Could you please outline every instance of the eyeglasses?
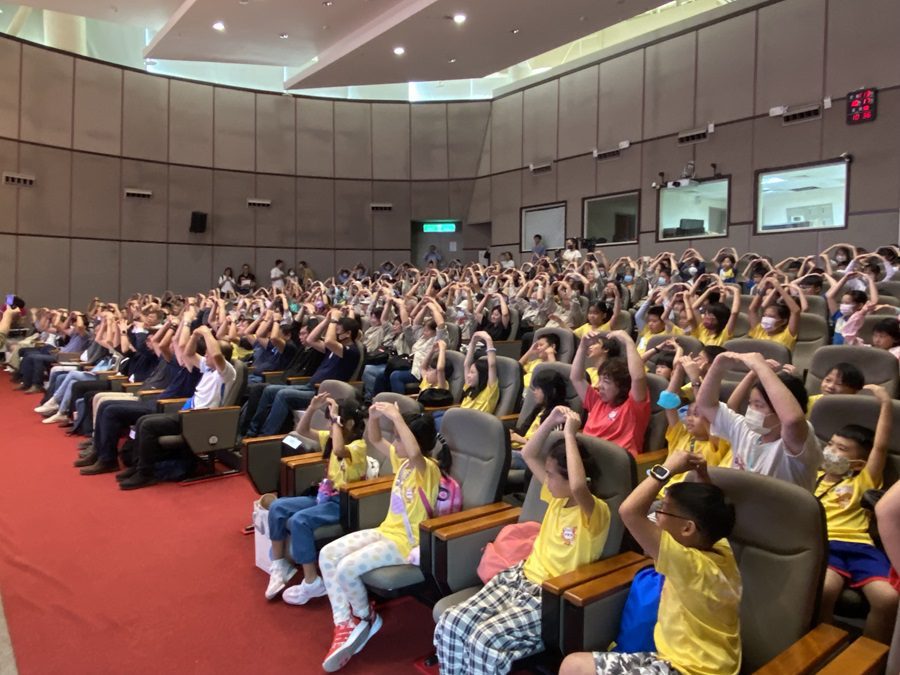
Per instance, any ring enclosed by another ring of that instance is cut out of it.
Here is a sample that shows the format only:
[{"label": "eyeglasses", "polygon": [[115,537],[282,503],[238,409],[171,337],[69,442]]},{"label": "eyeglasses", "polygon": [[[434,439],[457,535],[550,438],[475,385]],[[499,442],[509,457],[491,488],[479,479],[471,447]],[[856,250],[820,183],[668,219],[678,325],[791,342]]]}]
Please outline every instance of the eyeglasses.
[{"label": "eyeglasses", "polygon": [[692,518],[685,516],[680,515],[659,509],[655,511],[655,514],[660,515],[666,515],[674,518],[686,520],[692,520]]}]

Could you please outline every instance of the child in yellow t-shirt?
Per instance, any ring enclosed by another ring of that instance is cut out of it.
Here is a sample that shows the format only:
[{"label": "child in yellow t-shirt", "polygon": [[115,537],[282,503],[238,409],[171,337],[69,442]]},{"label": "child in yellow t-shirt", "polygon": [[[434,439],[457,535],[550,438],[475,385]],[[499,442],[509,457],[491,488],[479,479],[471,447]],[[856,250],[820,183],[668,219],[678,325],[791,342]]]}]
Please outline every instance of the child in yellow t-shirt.
[{"label": "child in yellow t-shirt", "polygon": [[[327,394],[318,394],[311,401],[296,430],[302,437],[317,438],[327,467],[324,478],[318,486],[316,494],[276,499],[269,507],[268,521],[272,548],[272,563],[265,598],[271,600],[284,590],[283,598],[287,604],[301,605],[313,598],[325,595],[325,586],[317,571],[316,564],[317,553],[314,530],[325,525],[339,524],[340,518],[339,487],[365,478],[367,468],[366,443],[363,439],[364,415],[356,400],[346,400],[339,404]],[[316,411],[325,409],[330,430],[312,431],[310,422]],[[297,571],[293,563],[302,565],[304,578],[302,583],[285,590],[286,584]],[[285,555],[285,541],[289,533],[291,537],[290,552],[293,564]]]},{"label": "child in yellow t-shirt", "polygon": [[532,378],[530,391],[534,405],[533,416],[531,421],[527,423],[521,433],[516,429],[510,429],[510,437],[512,450],[511,469],[525,469],[526,465],[521,450],[553,409],[566,403],[566,382],[559,373],[552,371],[543,371]]},{"label": "child in yellow t-shirt", "polygon": [[[837,394],[855,395],[861,391],[865,384],[865,376],[854,364],[843,362],[835,365],[826,375],[820,385],[820,394],[812,395],[808,398],[806,415],[808,420],[816,404],[822,397]],[[783,369],[793,373],[796,369],[787,364]]]},{"label": "child in yellow t-shirt", "polygon": [[530,385],[534,369],[541,363],[548,362],[555,362],[560,348],[560,342],[558,336],[552,333],[547,333],[534,341],[526,353],[522,355],[519,361],[523,368],[523,386],[526,390]]},{"label": "child in yellow t-shirt", "polygon": [[845,585],[861,589],[870,605],[864,631],[867,637],[886,643],[890,643],[898,602],[898,594],[888,581],[890,564],[883,551],[876,547],[869,534],[870,514],[860,504],[865,490],[881,488],[892,424],[892,399],[885,389],[877,385],[865,386],[880,402],[880,412],[875,433],[860,425],[848,424],[833,435],[824,450],[824,464],[819,474],[814,494],[825,510],[829,542],[829,559],[824,586],[821,617],[824,622],[833,622],[834,606]]},{"label": "child in yellow t-shirt", "polygon": [[[777,280],[772,277],[766,277],[759,285],[759,294],[754,297],[748,309],[748,316],[750,328],[746,337],[753,339],[772,341],[784,345],[788,350],[792,350],[797,341],[801,311],[801,306]],[[771,286],[771,290],[764,296],[767,285]],[[800,293],[801,302],[805,302],[805,297]],[[776,296],[780,296],[781,302],[776,302]],[[762,317],[759,313],[762,308]]]},{"label": "child in yellow t-shirt", "polygon": [[[735,521],[734,507],[727,503],[723,491],[709,482],[705,460],[699,455],[676,451],[662,466],[656,466],[625,500],[619,510],[624,523],[646,554],[654,559],[657,571],[665,577],[654,633],[655,652],[631,653],[596,652],[570,654],[563,663],[559,675],[596,675],[643,672],[724,675],[738,675],[741,664],[740,612],[742,587],[739,569],[728,540]],[[646,516],[659,491],[669,478],[692,469],[697,471],[700,482],[681,482],[668,487],[654,524]]]},{"label": "child in yellow t-shirt", "polygon": [[[466,355],[464,370],[464,391],[460,407],[472,409],[491,414],[495,411],[499,398],[499,385],[497,376],[496,357],[496,349],[488,332],[480,331],[473,334]],[[478,341],[483,341],[486,348],[486,356],[484,360],[475,359]]]},{"label": "child in yellow t-shirt", "polygon": [[395,438],[393,448],[405,460],[398,468],[392,487],[388,515],[378,528],[356,531],[327,544],[320,552],[319,563],[332,610],[335,627],[332,645],[322,665],[324,671],[333,672],[344,666],[382,626],[382,619],[371,607],[362,576],[369,571],[387,566],[406,564],[411,551],[418,546],[419,526],[436,504],[442,471],[449,471],[451,459],[449,449],[445,446],[441,449],[437,462],[424,456],[421,449],[432,449],[437,439],[434,420],[430,413],[402,415],[395,403],[377,402],[369,408],[368,440],[384,455],[391,453],[391,447],[381,435],[379,425],[383,419],[392,426]]},{"label": "child in yellow t-shirt", "polygon": [[[444,612],[439,620],[433,636],[442,675],[490,675],[509,672],[513,662],[543,649],[541,634],[541,584],[547,579],[571,571],[598,558],[607,538],[610,521],[609,507],[590,492],[585,470],[586,452],[575,436],[581,424],[579,414],[560,405],[552,411],[526,445],[523,454],[535,478],[543,484],[541,497],[548,505],[533,550],[527,559],[497,574],[476,595]],[[550,431],[564,424],[564,439],[554,443],[542,458]]]}]

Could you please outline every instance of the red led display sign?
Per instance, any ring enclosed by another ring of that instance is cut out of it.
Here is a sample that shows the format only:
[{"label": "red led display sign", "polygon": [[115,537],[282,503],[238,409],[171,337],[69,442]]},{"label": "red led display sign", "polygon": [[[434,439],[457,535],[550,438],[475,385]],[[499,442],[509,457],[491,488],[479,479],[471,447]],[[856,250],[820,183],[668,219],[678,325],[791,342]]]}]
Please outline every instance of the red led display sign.
[{"label": "red led display sign", "polygon": [[873,88],[865,88],[849,93],[847,97],[847,124],[854,125],[874,121],[877,115],[877,89]]}]

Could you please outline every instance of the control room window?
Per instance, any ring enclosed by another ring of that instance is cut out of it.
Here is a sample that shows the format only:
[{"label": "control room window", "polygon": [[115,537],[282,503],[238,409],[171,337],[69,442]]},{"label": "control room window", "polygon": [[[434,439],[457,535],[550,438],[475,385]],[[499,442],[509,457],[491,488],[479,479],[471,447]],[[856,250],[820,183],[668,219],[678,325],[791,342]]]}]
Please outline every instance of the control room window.
[{"label": "control room window", "polygon": [[584,200],[584,238],[599,244],[632,243],[637,242],[640,195],[638,191],[588,198]]},{"label": "control room window", "polygon": [[703,181],[684,181],[688,184],[677,187],[664,187],[659,190],[659,238],[663,240],[685,238],[698,238],[723,236],[727,234],[729,215],[728,211],[730,180],[726,178]]},{"label": "control room window", "polygon": [[757,234],[807,229],[821,229],[842,228],[846,226],[848,163],[841,161],[789,169],[759,172],[757,184]]}]

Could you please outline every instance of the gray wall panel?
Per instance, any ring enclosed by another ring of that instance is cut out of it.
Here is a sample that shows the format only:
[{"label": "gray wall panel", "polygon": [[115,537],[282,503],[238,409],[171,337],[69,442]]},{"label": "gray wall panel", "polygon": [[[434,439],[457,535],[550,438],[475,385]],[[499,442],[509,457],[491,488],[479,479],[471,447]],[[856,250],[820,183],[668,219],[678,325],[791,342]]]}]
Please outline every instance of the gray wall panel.
[{"label": "gray wall panel", "polygon": [[[69,286],[67,282],[70,278],[70,244],[72,240],[65,238],[20,236],[18,240],[17,255],[18,264],[16,289],[18,294],[26,300],[29,306],[69,307]],[[54,270],[51,275],[47,270]]]},{"label": "gray wall panel", "polygon": [[128,157],[161,161],[166,161],[168,157],[168,133],[169,81],[163,78],[130,71],[124,71],[124,77],[122,153]]},{"label": "gray wall panel", "polygon": [[167,280],[167,248],[165,244],[154,243],[121,242],[120,284],[120,299],[124,299],[135,293],[150,293],[160,295],[166,290]]},{"label": "gray wall panel", "polygon": [[709,177],[712,173],[711,163],[716,162],[719,173],[731,176],[730,188],[731,194],[729,222],[748,222],[753,220],[754,184],[754,173],[752,165],[752,155],[753,121],[747,121],[718,127],[708,140],[695,145],[697,175],[701,177]]},{"label": "gray wall panel", "polygon": [[371,248],[373,244],[372,217],[370,205],[372,201],[372,184],[368,181],[335,181],[335,217],[334,222],[335,248]]},{"label": "gray wall panel", "polygon": [[[566,217],[566,236],[582,236],[583,228],[582,201],[584,197],[591,196],[594,192],[596,167],[597,163],[591,156],[584,156],[562,161],[556,165],[558,183],[557,196],[558,200],[567,202]],[[528,246],[533,242],[527,242]]]},{"label": "gray wall panel", "polygon": [[697,31],[698,33],[697,94],[694,125],[699,127],[711,122],[717,123],[751,116],[753,112],[756,36],[756,14],[751,12]]},{"label": "gray wall panel", "polygon": [[773,106],[811,103],[821,99],[823,94],[823,72],[825,17],[825,0],[786,0],[759,10],[756,83],[756,114],[765,114]]},{"label": "gray wall panel", "polygon": [[168,245],[168,279],[167,288],[176,293],[188,294],[195,293],[199,290],[209,290],[212,284],[212,246]]},{"label": "gray wall panel", "polygon": [[[213,216],[213,171],[208,169],[174,166],[169,166],[169,176],[168,241],[211,244],[213,240],[213,234],[217,225]],[[190,233],[189,229],[192,211],[208,213],[206,233]]]},{"label": "gray wall panel", "polygon": [[241,272],[241,268],[243,264],[249,264],[254,274],[259,274],[255,267],[255,249],[246,247],[218,246],[212,246],[212,283],[217,283],[219,275],[223,272],[226,267],[231,267],[235,281]]},{"label": "gray wall panel", "polygon": [[3,293],[15,292],[22,296],[17,287],[16,277],[17,245],[17,236],[11,235],[0,235],[0,288],[5,289]]},{"label": "gray wall panel", "polygon": [[470,207],[475,186],[475,180],[457,181],[451,181],[449,185],[450,193],[450,209],[449,214],[454,220],[465,221]]},{"label": "gray wall panel", "polygon": [[694,119],[694,93],[696,34],[690,33],[647,47],[646,52],[644,91],[644,137],[656,137],[692,128]]},{"label": "gray wall panel", "polygon": [[607,194],[635,190],[641,188],[648,189],[649,185],[642,182],[642,146],[638,145],[625,149],[618,158],[610,160],[596,161],[596,187],[595,194]]},{"label": "gray wall panel", "polygon": [[213,95],[214,87],[177,80],[171,80],[170,85],[169,118],[169,162],[201,166],[211,166],[213,162]]},{"label": "gray wall panel", "polygon": [[71,246],[72,271],[70,285],[70,308],[86,309],[95,297],[108,300],[113,300],[119,297],[119,279],[120,243],[116,241],[73,239]]},{"label": "gray wall panel", "polygon": [[557,166],[554,166],[553,172],[534,175],[528,169],[521,171],[522,181],[522,200],[523,205],[536,205],[556,201],[557,183]]},{"label": "gray wall panel", "polygon": [[[7,232],[15,232],[17,228],[17,205],[18,193],[22,189],[0,183],[0,231]],[[14,172],[18,170],[18,143],[11,141],[0,140],[0,173],[8,171]]]},{"label": "gray wall panel", "polygon": [[517,92],[493,102],[491,122],[491,171],[495,173],[507,170],[520,168],[523,162],[522,155],[522,114],[523,96],[522,92]]},{"label": "gray wall panel", "polygon": [[73,147],[80,150],[116,155],[121,154],[122,144],[122,91],[123,73],[121,69],[78,59],[75,64],[74,121],[74,138]]},{"label": "gray wall panel", "polygon": [[18,138],[19,134],[20,76],[21,72],[21,43],[9,40],[0,40],[0,136],[11,138]]},{"label": "gray wall panel", "polygon": [[559,97],[558,79],[525,90],[524,95],[523,122],[523,164],[547,162],[557,157],[557,132]]},{"label": "gray wall panel", "polygon": [[681,175],[682,169],[693,157],[693,146],[678,146],[672,138],[648,142],[642,145],[641,208],[641,231],[654,231],[658,228],[657,215],[657,203],[658,195],[657,191],[651,188],[651,183],[659,181],[658,172],[666,173],[667,180]]},{"label": "gray wall panel", "polygon": [[589,152],[597,146],[597,137],[599,66],[593,66],[560,78],[559,83],[559,140],[558,157],[567,157]]},{"label": "gray wall panel", "polygon": [[296,179],[288,176],[273,176],[257,175],[255,197],[272,200],[271,208],[254,208],[256,224],[256,245],[283,248],[294,248],[296,235]]},{"label": "gray wall panel", "polygon": [[492,177],[491,219],[492,223],[492,245],[498,246],[512,244],[520,240],[520,233],[521,179],[520,172],[512,172]]},{"label": "gray wall panel", "polygon": [[63,147],[72,147],[72,119],[74,59],[70,56],[23,44],[21,79],[21,136],[23,140]]},{"label": "gray wall panel", "polygon": [[70,231],[71,167],[71,152],[48,147],[20,144],[20,170],[24,173],[36,176],[36,181],[33,187],[19,190],[19,233],[68,235]]},{"label": "gray wall panel", "polygon": [[854,245],[866,248],[870,251],[874,251],[878,247],[896,241],[896,233],[898,226],[897,213],[878,213],[870,214],[849,215],[848,229],[823,230],[819,235],[819,243],[815,250],[823,250],[831,245],[851,241]]},{"label": "gray wall panel", "polygon": [[332,248],[334,244],[335,200],[334,181],[325,179],[301,178],[297,180],[297,248]]},{"label": "gray wall panel", "polygon": [[477,175],[486,132],[490,122],[491,106],[490,102],[452,102],[447,104],[449,178],[469,178]]},{"label": "gray wall panel", "polygon": [[411,216],[413,220],[427,220],[446,219],[450,217],[449,193],[449,183],[442,181],[412,183]]},{"label": "gray wall panel", "polygon": [[406,104],[386,104],[372,105],[372,144],[374,177],[378,179],[408,179],[410,175],[410,106]]},{"label": "gray wall panel", "polygon": [[465,221],[468,223],[482,223],[491,221],[491,211],[492,179],[487,177],[476,179],[469,208]]},{"label": "gray wall panel", "polygon": [[885,87],[900,84],[900,41],[896,38],[900,32],[900,4],[894,0],[865,0],[854,2],[843,0],[829,0],[826,50],[827,56],[826,92],[835,97],[863,86],[874,86]]},{"label": "gray wall panel", "polygon": [[297,99],[296,113],[297,117],[297,173],[306,176],[334,176],[334,103],[329,101],[310,99]]},{"label": "gray wall panel", "polygon": [[602,150],[616,148],[619,142],[626,140],[633,142],[643,139],[643,126],[642,115],[638,113],[642,108],[644,97],[644,51],[643,49],[600,63],[598,118],[599,122],[597,139],[598,147]]},{"label": "gray wall panel", "polygon": [[[123,239],[138,240],[165,241],[167,236],[168,214],[168,165],[130,160],[122,160],[122,180],[121,233]],[[125,187],[152,191],[153,195],[150,199],[122,197]]]},{"label": "gray wall panel", "polygon": [[411,175],[413,179],[446,179],[448,175],[448,154],[447,137],[448,131],[447,106],[443,104],[420,104],[411,106]]},{"label": "gray wall panel", "polygon": [[819,160],[821,154],[821,119],[785,126],[780,117],[774,118],[767,117],[754,119],[754,145],[753,156],[755,169],[774,168]]},{"label": "gray wall panel", "polygon": [[[255,272],[258,285],[267,287],[271,287],[271,270],[275,265],[276,260],[283,260],[285,272],[295,267],[295,248],[259,247],[255,249]],[[216,280],[220,271],[216,269]]]},{"label": "gray wall panel", "polygon": [[373,198],[376,202],[393,204],[392,211],[373,213],[373,242],[375,248],[410,248],[411,194],[410,183],[403,181],[392,182],[388,181],[376,181],[373,185]]},{"label": "gray wall panel", "polygon": [[120,159],[83,153],[72,153],[73,168],[72,173],[72,182],[71,231],[73,236],[118,239],[120,235],[120,207],[123,200],[123,194],[121,190]]},{"label": "gray wall panel", "polygon": [[335,176],[351,178],[372,178],[372,170],[371,103],[337,102],[334,105],[334,138]]},{"label": "gray wall panel", "polygon": [[788,234],[750,235],[749,249],[756,252],[763,256],[769,256],[778,261],[788,256],[808,255],[814,251],[818,251],[818,236],[816,232],[807,231]]},{"label": "gray wall panel", "polygon": [[213,181],[213,216],[212,220],[213,242],[218,245],[255,245],[255,208],[248,207],[246,198],[255,196],[256,189],[254,175],[227,171],[215,171]]},{"label": "gray wall panel", "polygon": [[296,120],[294,99],[287,96],[261,94],[256,94],[256,171],[267,173],[295,174],[296,166]]},{"label": "gray wall panel", "polygon": [[214,91],[214,164],[216,168],[250,171],[255,170],[255,140],[256,136],[255,97],[254,93],[224,88],[216,87]]},{"label": "gray wall panel", "polygon": [[297,261],[305,260],[317,279],[322,280],[334,275],[335,271],[334,258],[334,249],[298,248],[296,251]]}]

